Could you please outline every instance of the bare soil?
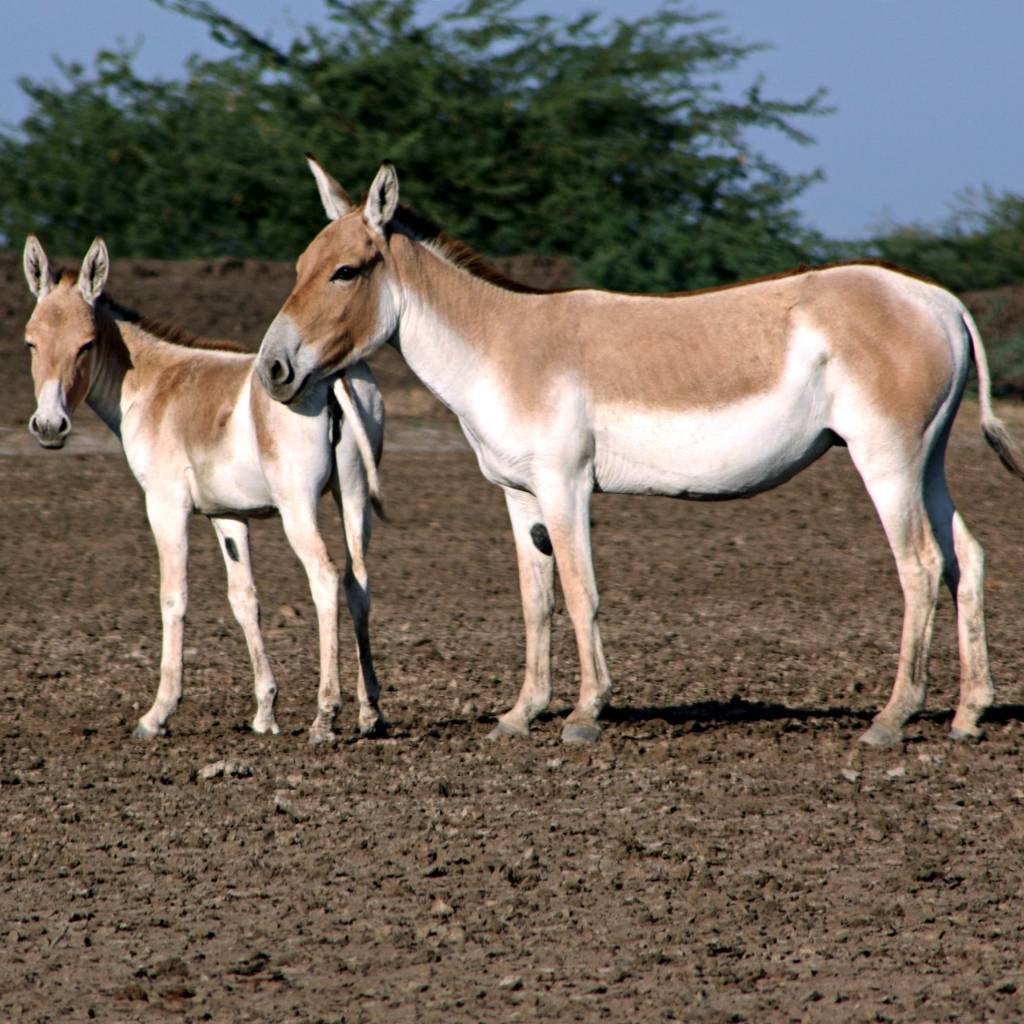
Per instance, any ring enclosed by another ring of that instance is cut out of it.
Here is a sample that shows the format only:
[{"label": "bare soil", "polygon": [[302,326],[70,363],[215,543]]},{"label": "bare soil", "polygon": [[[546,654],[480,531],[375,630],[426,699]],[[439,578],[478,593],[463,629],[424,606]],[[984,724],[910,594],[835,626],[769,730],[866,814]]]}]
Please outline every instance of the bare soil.
[{"label": "bare soil", "polygon": [[[391,520],[377,525],[371,556],[376,651],[392,733],[386,740],[356,739],[351,695],[343,710],[347,739],[329,751],[306,746],[316,693],[315,623],[303,576],[275,521],[255,523],[253,544],[270,656],[281,684],[279,738],[253,737],[251,679],[243,640],[230,614],[212,530],[194,521],[184,701],[167,739],[143,746],[128,735],[155,692],[160,639],[156,561],[137,485],[87,409],[64,453],[44,453],[19,440],[34,403],[19,334],[28,306],[15,260],[0,270],[0,664],[0,1019],[15,1021],[744,1021],[1004,1021],[1024,1018],[1024,867],[1022,491],[980,441],[975,408],[965,407],[949,459],[953,495],[987,551],[990,643],[999,696],[982,743],[956,746],[946,738],[958,672],[949,599],[938,614],[929,705],[900,750],[864,751],[855,740],[889,692],[900,632],[901,596],[886,544],[846,453],[836,450],[786,487],[750,501],[713,505],[599,496],[593,512],[605,645],[617,691],[602,740],[593,749],[563,748],[557,735],[578,683],[569,619],[560,607],[555,626],[556,701],[529,741],[491,744],[484,735],[517,693],[524,658],[514,554],[500,493],[482,480],[456,429],[394,362],[380,366],[394,418],[382,471]],[[114,265],[113,290],[121,301],[206,331],[256,341],[290,284],[290,271],[270,265]],[[1024,437],[1024,414],[1006,406],[1006,417]],[[229,773],[206,779],[202,769],[221,760]]]}]

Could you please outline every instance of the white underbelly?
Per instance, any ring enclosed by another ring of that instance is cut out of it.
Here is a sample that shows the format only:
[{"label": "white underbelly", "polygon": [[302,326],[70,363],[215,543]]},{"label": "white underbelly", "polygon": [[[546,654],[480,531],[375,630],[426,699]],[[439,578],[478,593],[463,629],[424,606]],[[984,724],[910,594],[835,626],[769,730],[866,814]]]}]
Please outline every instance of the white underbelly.
[{"label": "white underbelly", "polygon": [[639,409],[624,405],[603,407],[595,416],[595,482],[602,491],[657,494],[698,498],[722,498],[756,493],[783,482],[826,450],[835,439],[828,428],[827,405],[822,389],[809,383],[795,395],[783,391],[752,397],[722,408],[686,411]]}]

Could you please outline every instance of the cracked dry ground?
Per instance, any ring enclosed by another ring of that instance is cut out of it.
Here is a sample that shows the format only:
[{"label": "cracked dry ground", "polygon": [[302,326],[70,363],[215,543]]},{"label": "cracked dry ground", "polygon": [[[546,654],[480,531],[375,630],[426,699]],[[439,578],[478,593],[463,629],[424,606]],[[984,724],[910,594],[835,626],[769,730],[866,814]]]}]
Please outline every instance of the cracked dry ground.
[{"label": "cracked dry ground", "polygon": [[[949,599],[938,615],[929,704],[902,750],[862,751],[855,739],[890,689],[902,602],[887,547],[846,454],[837,450],[783,489],[747,502],[708,506],[638,498],[597,498],[594,514],[605,644],[617,691],[603,738],[593,750],[561,747],[557,730],[576,686],[576,657],[563,607],[555,622],[556,702],[529,742],[487,743],[484,734],[518,689],[523,653],[513,551],[499,491],[486,485],[466,451],[388,451],[383,468],[391,521],[376,526],[371,564],[376,599],[374,636],[391,738],[346,741],[330,751],[306,747],[316,688],[315,627],[304,580],[276,522],[255,523],[253,545],[270,654],[280,682],[281,737],[260,739],[246,731],[254,707],[244,642],[230,615],[211,529],[194,521],[185,698],[168,739],[140,746],[128,734],[154,693],[159,649],[156,564],[139,493],[120,459],[100,454],[0,458],[0,935],[0,1018],[7,1020],[203,1021],[1010,1020],[1023,1015],[1024,798],[1021,621],[1024,493],[982,446],[971,406],[954,436],[951,477],[954,495],[989,554],[990,639],[999,697],[982,744],[955,747],[945,738],[958,680]],[[344,729],[353,726],[352,663],[345,659]],[[416,437],[416,424],[396,422],[399,436]]]}]

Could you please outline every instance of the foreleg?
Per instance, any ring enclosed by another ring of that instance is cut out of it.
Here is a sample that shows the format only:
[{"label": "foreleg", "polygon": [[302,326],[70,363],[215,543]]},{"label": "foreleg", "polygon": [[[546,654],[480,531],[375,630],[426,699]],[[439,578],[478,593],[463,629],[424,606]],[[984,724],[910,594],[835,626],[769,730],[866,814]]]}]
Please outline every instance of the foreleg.
[{"label": "foreleg", "polygon": [[227,574],[229,600],[235,619],[243,630],[254,674],[254,686],[257,708],[252,724],[253,731],[259,734],[278,734],[280,730],[275,719],[274,708],[277,686],[265,651],[260,625],[260,607],[251,568],[248,523],[243,519],[221,517],[213,519]]}]

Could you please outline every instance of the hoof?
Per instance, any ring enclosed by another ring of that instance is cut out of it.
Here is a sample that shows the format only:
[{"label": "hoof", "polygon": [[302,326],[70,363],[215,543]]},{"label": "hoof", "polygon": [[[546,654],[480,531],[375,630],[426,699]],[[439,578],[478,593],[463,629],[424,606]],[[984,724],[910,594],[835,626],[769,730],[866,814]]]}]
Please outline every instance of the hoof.
[{"label": "hoof", "polygon": [[308,741],[309,746],[314,747],[330,747],[335,745],[338,741],[338,737],[333,731],[311,730],[309,734]]},{"label": "hoof", "polygon": [[528,738],[530,734],[529,728],[521,730],[514,727],[499,719],[495,726],[487,735],[487,740],[517,739]]},{"label": "hoof", "polygon": [[903,741],[902,731],[875,722],[865,733],[860,736],[859,741],[865,745],[877,747],[890,747],[900,745]]},{"label": "hoof", "polygon": [[132,738],[136,740],[147,742],[152,740],[158,737],[167,735],[166,729],[162,728],[154,730],[143,725],[141,720],[136,726],[132,733]]},{"label": "hoof", "polygon": [[970,729],[959,728],[955,727],[951,728],[949,736],[951,740],[960,743],[978,742],[984,739],[985,735],[984,731],[980,728],[976,726]]},{"label": "hoof", "polygon": [[254,733],[258,735],[273,735],[275,736],[280,734],[280,729],[276,721],[264,722],[254,721],[251,728]]},{"label": "hoof", "polygon": [[563,742],[569,744],[593,744],[599,739],[601,732],[600,726],[595,723],[582,723],[569,721],[563,726],[561,737]]},{"label": "hoof", "polygon": [[368,738],[383,738],[387,736],[390,727],[388,722],[381,715],[370,721],[364,722],[360,720],[359,727],[359,733],[361,737]]}]

